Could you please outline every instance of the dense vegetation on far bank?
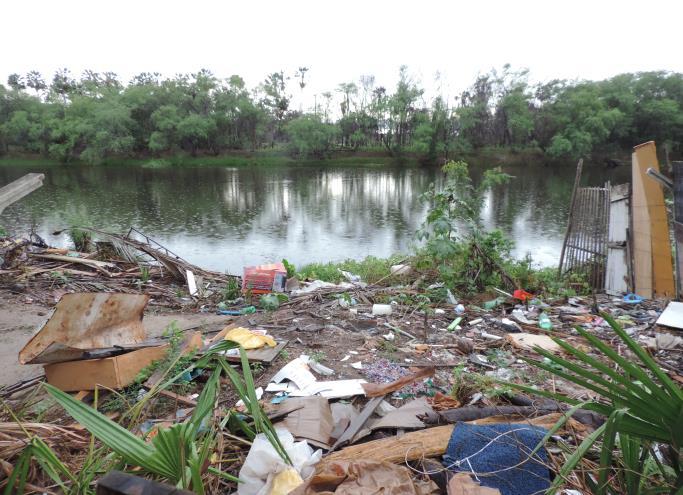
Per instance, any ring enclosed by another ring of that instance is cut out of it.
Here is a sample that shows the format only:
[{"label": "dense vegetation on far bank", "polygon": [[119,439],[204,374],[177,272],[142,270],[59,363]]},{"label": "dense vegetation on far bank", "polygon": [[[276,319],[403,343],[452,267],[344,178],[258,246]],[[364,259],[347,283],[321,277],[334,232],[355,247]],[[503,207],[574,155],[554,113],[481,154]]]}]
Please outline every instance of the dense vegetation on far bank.
[{"label": "dense vegetation on far bank", "polygon": [[350,151],[364,150],[397,158],[407,156],[424,161],[458,157],[486,148],[510,150],[535,150],[551,158],[575,157],[630,148],[634,144],[654,139],[666,150],[676,153],[683,151],[683,74],[663,72],[624,74],[602,81],[554,81],[530,85],[526,71],[514,71],[508,66],[477,77],[472,86],[453,99],[437,96],[428,102],[423,89],[404,66],[394,90],[378,85],[373,76],[362,76],[358,82],[343,83],[333,90],[314,96],[312,109],[292,108],[292,91],[300,92],[302,101],[307,99],[308,69],[303,66],[291,79],[283,72],[271,73],[258,87],[249,89],[238,75],[222,80],[206,70],[163,80],[159,74],[142,73],[124,85],[115,74],[87,71],[77,80],[65,69],[57,72],[49,83],[37,72],[10,75],[6,86],[0,84],[0,155],[35,154],[63,162],[81,160],[92,163],[131,157],[162,158],[181,154],[215,156],[241,152],[278,151],[299,158],[324,158]]}]

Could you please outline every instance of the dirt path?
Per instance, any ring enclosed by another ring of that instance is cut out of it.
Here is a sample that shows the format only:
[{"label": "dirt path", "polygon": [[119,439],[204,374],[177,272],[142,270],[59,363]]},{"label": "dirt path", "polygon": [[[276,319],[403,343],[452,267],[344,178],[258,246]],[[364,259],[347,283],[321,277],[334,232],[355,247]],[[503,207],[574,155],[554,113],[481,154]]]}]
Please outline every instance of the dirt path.
[{"label": "dirt path", "polygon": [[[43,373],[42,365],[19,365],[18,360],[18,354],[20,350],[46,318],[50,311],[48,307],[33,303],[27,303],[21,298],[0,293],[0,387],[39,375]],[[144,323],[150,337],[155,337],[161,335],[166,327],[175,320],[181,329],[197,326],[203,326],[210,330],[217,330],[223,327],[227,322],[225,317],[207,313],[184,313],[174,312],[154,313],[154,309],[147,308],[144,318]]]}]

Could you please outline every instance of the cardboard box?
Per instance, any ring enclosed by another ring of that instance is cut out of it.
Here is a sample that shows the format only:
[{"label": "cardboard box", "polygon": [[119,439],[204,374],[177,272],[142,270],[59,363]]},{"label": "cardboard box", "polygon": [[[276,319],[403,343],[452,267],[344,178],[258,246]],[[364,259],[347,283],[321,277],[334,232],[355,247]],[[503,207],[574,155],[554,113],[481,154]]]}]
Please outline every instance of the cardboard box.
[{"label": "cardboard box", "polygon": [[94,390],[97,385],[114,389],[120,389],[132,383],[139,372],[154,361],[162,359],[167,351],[168,345],[149,347],[112,357],[98,359],[74,361],[48,364],[44,366],[47,382],[64,391]]}]

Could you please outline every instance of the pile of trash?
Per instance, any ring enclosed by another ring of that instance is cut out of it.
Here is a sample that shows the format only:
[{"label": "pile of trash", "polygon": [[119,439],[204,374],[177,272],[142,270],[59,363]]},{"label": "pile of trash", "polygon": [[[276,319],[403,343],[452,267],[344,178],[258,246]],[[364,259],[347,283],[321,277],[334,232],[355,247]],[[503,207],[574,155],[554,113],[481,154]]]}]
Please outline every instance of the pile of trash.
[{"label": "pile of trash", "polygon": [[125,236],[92,229],[81,228],[80,230],[97,236],[98,241],[87,243],[92,248],[87,252],[64,248],[53,248],[48,246],[43,239],[33,233],[29,238],[0,237],[0,289],[24,295],[25,300],[50,305],[56,303],[63,294],[73,292],[112,292],[134,294],[144,293],[150,296],[150,304],[172,308],[197,305],[204,300],[219,300],[222,288],[232,279],[238,284],[239,278],[203,269],[191,264],[133,227]]},{"label": "pile of trash", "polygon": [[[576,326],[623,352],[608,319],[614,319],[679,384],[683,367],[683,304],[603,295],[547,301],[521,290],[510,293],[498,290],[493,297],[459,301],[444,286],[413,287],[405,273],[396,273],[402,285],[370,286],[352,277],[340,284],[290,279],[279,263],[244,269],[241,297],[228,304],[203,301],[203,309],[225,317],[223,328],[188,331],[174,339],[147,339],[143,315],[150,295],[103,291],[63,294],[46,323],[31,337],[19,355],[21,363],[42,364],[46,375],[0,389],[0,395],[13,411],[0,422],[2,470],[7,484],[28,446],[41,439],[72,472],[90,468],[82,453],[90,430],[99,445],[117,451],[91,422],[95,408],[110,422],[122,426],[152,452],[158,447],[154,438],[185,424],[195,439],[211,437],[205,451],[199,448],[198,478],[182,480],[139,462],[138,469],[197,492],[260,495],[336,493],[466,494],[529,494],[547,491],[566,456],[561,448],[537,447],[569,407],[563,403],[514,391],[504,383],[515,383],[586,401],[595,394],[534,367],[527,359],[547,361],[539,352],[567,356],[555,337],[589,354],[594,353]],[[555,433],[563,442],[577,445],[604,423],[604,416],[581,408]],[[44,492],[56,480],[37,468],[26,482]],[[118,487],[134,482],[127,475],[112,473],[99,482]],[[566,489],[581,490],[585,481],[578,477],[567,480]],[[215,385],[216,393],[207,407],[205,397]],[[51,400],[38,384],[48,383]],[[135,483],[150,483],[147,478],[135,478]],[[53,474],[68,483],[68,475]]]}]

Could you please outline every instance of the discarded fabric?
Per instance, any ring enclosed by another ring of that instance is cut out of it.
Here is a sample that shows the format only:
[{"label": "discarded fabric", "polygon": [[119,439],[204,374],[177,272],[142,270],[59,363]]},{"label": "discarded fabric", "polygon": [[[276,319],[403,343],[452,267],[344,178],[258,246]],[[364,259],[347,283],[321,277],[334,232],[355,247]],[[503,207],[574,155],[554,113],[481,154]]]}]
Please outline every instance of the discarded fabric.
[{"label": "discarded fabric", "polygon": [[454,429],[442,462],[447,468],[457,472],[466,472],[475,474],[483,486],[500,489],[501,495],[529,495],[543,493],[551,486],[547,465],[548,461],[547,453],[543,447],[531,457],[531,453],[547,433],[545,429],[529,425],[504,423],[486,426],[463,423],[458,423]]}]

